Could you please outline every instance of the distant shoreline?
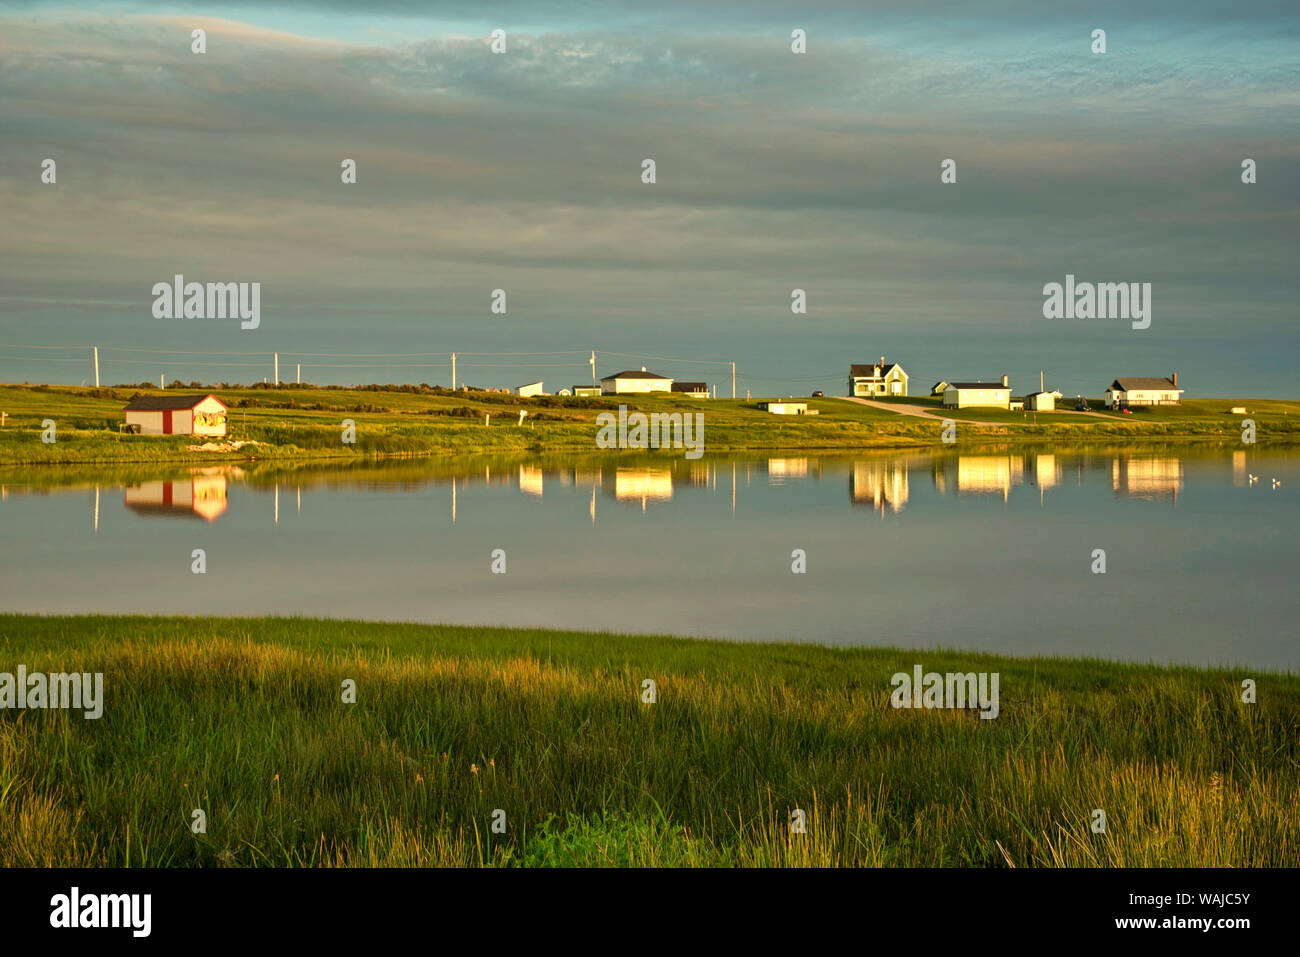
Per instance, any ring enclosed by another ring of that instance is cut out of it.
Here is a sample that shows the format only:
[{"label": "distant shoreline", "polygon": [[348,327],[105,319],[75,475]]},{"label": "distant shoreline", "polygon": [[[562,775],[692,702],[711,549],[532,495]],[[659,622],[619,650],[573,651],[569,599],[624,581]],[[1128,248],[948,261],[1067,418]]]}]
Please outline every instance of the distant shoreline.
[{"label": "distant shoreline", "polygon": [[[1042,413],[987,409],[943,410],[931,396],[896,399],[908,412],[895,412],[888,401],[870,406],[840,397],[794,398],[818,415],[775,415],[758,408],[759,399],[699,399],[662,395],[605,396],[600,398],[532,397],[420,387],[175,389],[165,394],[215,394],[230,407],[226,437],[130,435],[116,431],[125,403],[136,394],[163,394],[157,389],[0,385],[0,410],[6,417],[0,432],[0,466],[247,462],[267,459],[327,462],[416,458],[452,455],[535,452],[595,453],[598,415],[625,405],[634,412],[704,413],[704,454],[771,451],[848,452],[870,449],[938,450],[995,444],[1070,449],[1096,444],[1146,446],[1164,444],[1241,449],[1300,444],[1300,400],[1195,399],[1125,415],[1098,409],[1097,400],[1088,400],[1095,411]],[[190,451],[207,442],[258,442],[235,451]],[[1255,422],[1255,443],[1243,442],[1244,419]],[[944,442],[944,420],[956,422],[955,443]],[[343,421],[355,424],[355,444],[343,442]],[[54,424],[53,442],[41,441],[46,422]],[[1246,415],[1229,413],[1234,406],[1247,409]]]}]

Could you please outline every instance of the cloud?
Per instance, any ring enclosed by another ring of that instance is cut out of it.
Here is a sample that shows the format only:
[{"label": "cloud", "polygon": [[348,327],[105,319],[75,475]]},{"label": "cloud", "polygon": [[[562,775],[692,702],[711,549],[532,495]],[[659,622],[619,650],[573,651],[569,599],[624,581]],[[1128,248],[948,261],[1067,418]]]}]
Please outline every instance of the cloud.
[{"label": "cloud", "polygon": [[[891,309],[937,326],[960,322],[961,295],[981,297],[971,311],[987,316],[1020,308],[1065,271],[1162,283],[1162,302],[1260,301],[1290,286],[1297,214],[1296,63],[1285,47],[1286,17],[1255,27],[1248,15],[1220,27],[1113,29],[1108,59],[1090,56],[1080,21],[1063,30],[997,16],[946,37],[898,6],[880,28],[818,33],[807,56],[792,55],[775,6],[748,18],[739,7],[713,6],[719,29],[689,31],[690,11],[672,7],[661,30],[627,32],[613,15],[588,28],[511,32],[508,55],[492,56],[485,37],[418,34],[401,41],[323,39],[230,18],[68,13],[0,17],[0,105],[7,134],[0,144],[0,204],[7,210],[0,273],[7,288],[38,298],[56,286],[112,297],[176,272],[278,282],[284,304],[304,309],[385,299],[383,309],[477,311],[485,289],[509,280],[521,300],[568,330],[606,318],[693,317],[728,328],[801,283],[815,285],[828,322]],[[1236,171],[1243,156],[1258,158],[1266,188],[1242,188]],[[59,161],[58,187],[39,184],[39,162],[48,155]],[[852,17],[847,5],[814,10],[809,23]],[[190,53],[189,28],[209,29],[208,54]],[[958,185],[940,185],[939,162],[957,160]],[[339,183],[342,158],[358,161],[358,185]],[[658,162],[658,183],[639,182],[643,158]]]}]

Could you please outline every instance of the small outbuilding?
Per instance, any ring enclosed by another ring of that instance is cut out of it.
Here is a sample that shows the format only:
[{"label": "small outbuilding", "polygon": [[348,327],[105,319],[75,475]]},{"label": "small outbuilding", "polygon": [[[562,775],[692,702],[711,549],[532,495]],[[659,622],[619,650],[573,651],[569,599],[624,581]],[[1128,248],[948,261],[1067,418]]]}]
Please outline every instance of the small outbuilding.
[{"label": "small outbuilding", "polygon": [[211,436],[226,436],[228,407],[212,394],[202,395],[142,395],[135,398],[124,408],[126,426],[141,434],[185,434]]},{"label": "small outbuilding", "polygon": [[1024,403],[1025,409],[1033,411],[1054,411],[1055,407],[1055,395],[1051,392],[1042,392],[1040,391],[1026,396]]},{"label": "small outbuilding", "polygon": [[772,414],[785,415],[799,415],[816,414],[817,410],[809,411],[807,403],[786,401],[760,401],[758,404],[759,408]]},{"label": "small outbuilding", "polygon": [[942,404],[946,408],[960,408],[981,407],[1011,409],[1011,391],[1008,378],[1005,374],[999,382],[986,383],[981,381],[971,382],[950,382],[944,390]]}]

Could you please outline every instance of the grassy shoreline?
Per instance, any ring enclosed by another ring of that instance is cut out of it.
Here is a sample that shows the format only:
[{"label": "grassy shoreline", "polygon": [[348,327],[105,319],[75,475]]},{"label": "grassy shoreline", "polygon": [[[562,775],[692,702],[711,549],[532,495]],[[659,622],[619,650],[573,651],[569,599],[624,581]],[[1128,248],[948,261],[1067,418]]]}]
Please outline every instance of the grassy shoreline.
[{"label": "grassy shoreline", "polygon": [[[0,407],[8,416],[0,435],[0,465],[235,462],[257,460],[366,460],[459,454],[594,451],[598,413],[616,410],[620,399],[522,398],[493,393],[455,393],[444,390],[275,388],[214,389],[231,407],[228,438],[263,443],[233,452],[190,452],[186,447],[203,441],[192,436],[129,436],[115,431],[126,401],[140,390],[39,386],[0,386]],[[960,445],[997,443],[1070,449],[1089,444],[1241,446],[1240,417],[1226,413],[1232,405],[1246,405],[1257,424],[1259,446],[1300,444],[1300,403],[1278,400],[1193,400],[1176,409],[1147,410],[1136,415],[957,411]],[[680,397],[655,396],[622,398],[633,412],[704,412],[707,453],[747,451],[825,451],[944,448],[941,418],[920,418],[834,398],[805,399],[818,416],[775,417],[758,409],[756,400],[696,400]],[[356,423],[356,444],[343,444],[341,423],[346,418]],[[56,422],[56,442],[42,442],[42,422]],[[943,415],[934,400],[912,396],[905,403],[930,407]],[[529,413],[521,426],[520,409]]]},{"label": "grassy shoreline", "polygon": [[[104,671],[106,708],[97,722],[65,711],[0,711],[0,862],[7,866],[353,866],[604,865],[689,866],[1289,866],[1300,841],[1295,796],[1300,779],[1300,676],[1253,669],[1205,669],[1048,658],[1019,659],[957,652],[731,643],[663,637],[282,618],[245,619],[0,615],[0,671]],[[999,671],[1000,717],[982,721],[972,711],[892,709],[890,675],[919,663],[928,671]],[[1240,681],[1249,676],[1260,685],[1257,705],[1240,702]],[[791,835],[788,814],[797,806],[807,814],[807,834]],[[189,831],[194,808],[207,811],[207,834]],[[1107,811],[1107,833],[1090,832],[1092,809]],[[646,677],[659,686],[655,705],[639,701]],[[345,677],[357,682],[356,704],[339,700]],[[492,812],[506,811],[507,834],[491,834]]]}]

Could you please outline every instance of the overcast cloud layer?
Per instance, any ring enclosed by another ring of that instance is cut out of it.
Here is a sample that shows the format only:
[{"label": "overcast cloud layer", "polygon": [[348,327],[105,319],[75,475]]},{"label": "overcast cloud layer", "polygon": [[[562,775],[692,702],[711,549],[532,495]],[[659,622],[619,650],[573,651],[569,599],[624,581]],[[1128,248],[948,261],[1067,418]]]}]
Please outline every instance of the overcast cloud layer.
[{"label": "overcast cloud layer", "polygon": [[[1097,394],[1115,375],[1179,375],[1191,395],[1295,395],[1300,85],[1300,19],[1293,5],[1079,5],[1046,17],[1029,4],[990,4],[982,17],[965,4],[688,5],[490,4],[379,4],[358,15],[349,4],[68,8],[0,3],[0,381],[82,381],[88,373],[65,353],[16,346],[104,346],[107,382],[173,377],[249,382],[271,372],[261,357],[217,353],[543,352],[581,349],[738,362],[744,387],[760,393],[842,390],[847,363],[889,356],[912,372],[914,392],[936,379],[1010,375],[1021,392],[1044,366],[1061,391]],[[150,287],[179,271],[191,279],[263,282],[263,325],[154,319]],[[1083,280],[1152,282],[1155,311],[1150,330],[1115,322],[1042,319],[1042,287],[1070,272]],[[482,360],[469,381],[500,386],[543,377],[552,391],[590,375],[583,357]],[[311,381],[448,381],[438,368],[348,368],[362,359],[319,360],[303,372]],[[718,366],[649,362],[663,372],[731,385]],[[489,292],[503,286],[510,297],[507,317],[489,315]],[[493,56],[486,37],[495,26],[508,31],[508,53]],[[790,315],[791,288],[808,290],[809,315]],[[57,159],[58,185],[40,184],[40,161]],[[1242,158],[1259,162],[1259,184],[1240,183]],[[1092,28],[1107,29],[1108,54],[1089,52]],[[339,183],[342,158],[357,160],[358,184]],[[154,359],[107,348],[203,353]],[[192,28],[208,30],[208,53],[190,53]],[[809,53],[792,55],[789,34],[806,28]],[[956,159],[958,184],[940,184],[940,162]],[[656,159],[658,183],[640,183],[643,158]],[[608,357],[601,374],[642,362]]]}]

